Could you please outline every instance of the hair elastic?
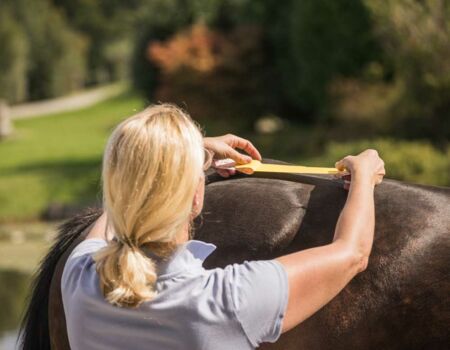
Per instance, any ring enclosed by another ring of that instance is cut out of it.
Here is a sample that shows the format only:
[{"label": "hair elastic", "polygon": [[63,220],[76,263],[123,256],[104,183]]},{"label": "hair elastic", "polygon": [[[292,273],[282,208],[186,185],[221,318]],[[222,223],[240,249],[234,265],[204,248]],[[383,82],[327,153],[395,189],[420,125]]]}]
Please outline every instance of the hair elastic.
[{"label": "hair elastic", "polygon": [[127,245],[130,249],[134,249],[135,247],[132,243],[132,242],[129,237],[125,236],[124,237],[124,238],[116,236],[112,239],[124,245]]}]

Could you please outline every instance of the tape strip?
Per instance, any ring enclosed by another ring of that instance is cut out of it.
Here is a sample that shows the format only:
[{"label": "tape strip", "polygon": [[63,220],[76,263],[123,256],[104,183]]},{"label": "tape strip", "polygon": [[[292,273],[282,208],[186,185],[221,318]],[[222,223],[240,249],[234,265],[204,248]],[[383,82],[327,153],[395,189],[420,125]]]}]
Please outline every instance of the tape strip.
[{"label": "tape strip", "polygon": [[338,174],[341,172],[335,168],[313,167],[302,166],[292,165],[268,164],[264,164],[257,160],[253,160],[249,163],[240,165],[235,165],[235,169],[240,172],[250,175],[256,172],[284,173],[290,173],[313,174]]}]

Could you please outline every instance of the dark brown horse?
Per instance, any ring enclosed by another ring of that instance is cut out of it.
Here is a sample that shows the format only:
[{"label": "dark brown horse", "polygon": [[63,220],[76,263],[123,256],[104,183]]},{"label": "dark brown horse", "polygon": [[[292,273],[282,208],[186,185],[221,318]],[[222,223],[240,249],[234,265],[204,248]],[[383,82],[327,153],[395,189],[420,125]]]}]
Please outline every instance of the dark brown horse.
[{"label": "dark brown horse", "polygon": [[[280,337],[277,343],[262,345],[260,349],[334,349],[448,349],[450,342],[450,189],[428,186],[412,185],[386,179],[375,191],[376,209],[376,229],[374,245],[367,270],[357,276],[335,299],[306,321]],[[216,244],[218,248],[205,262],[205,268],[223,267],[231,263],[247,260],[269,259],[295,251],[329,243],[332,239],[337,218],[345,202],[347,193],[340,182],[325,176],[312,176],[269,174],[248,176],[238,175],[225,181],[216,174],[208,174],[203,215],[197,222],[195,238]],[[90,226],[102,212],[98,209],[91,209],[69,220],[59,228],[59,235],[37,274],[31,298],[22,326],[22,345],[24,349],[69,349],[60,290],[60,280],[65,261],[73,248],[83,239]]]}]

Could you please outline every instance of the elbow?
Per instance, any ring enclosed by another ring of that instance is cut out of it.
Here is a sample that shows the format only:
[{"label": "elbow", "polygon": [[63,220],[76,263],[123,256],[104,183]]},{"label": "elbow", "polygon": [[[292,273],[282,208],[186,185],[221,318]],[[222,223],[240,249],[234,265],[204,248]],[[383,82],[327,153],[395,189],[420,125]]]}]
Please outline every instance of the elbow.
[{"label": "elbow", "polygon": [[358,258],[357,265],[357,273],[358,273],[362,272],[366,270],[368,266],[369,258],[368,256],[361,256]]},{"label": "elbow", "polygon": [[348,262],[349,270],[353,276],[357,274],[366,270],[368,266],[369,259],[369,255],[364,253],[357,249],[353,248],[348,248],[346,254]]},{"label": "elbow", "polygon": [[346,244],[342,245],[345,258],[347,262],[347,268],[350,274],[350,275],[354,276],[361,272],[365,271],[367,269],[369,261],[369,253],[362,251],[356,247]]},{"label": "elbow", "polygon": [[369,260],[369,256],[366,254],[357,251],[352,253],[352,265],[355,272],[355,275],[366,270],[368,266]]}]

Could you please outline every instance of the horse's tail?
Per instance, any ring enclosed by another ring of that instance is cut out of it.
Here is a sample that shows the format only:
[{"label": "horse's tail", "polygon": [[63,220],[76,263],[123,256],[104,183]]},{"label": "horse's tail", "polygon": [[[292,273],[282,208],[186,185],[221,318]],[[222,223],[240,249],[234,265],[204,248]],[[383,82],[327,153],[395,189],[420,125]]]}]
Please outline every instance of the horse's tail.
[{"label": "horse's tail", "polygon": [[95,208],[89,208],[83,212],[69,219],[58,227],[58,234],[53,245],[41,262],[39,267],[34,276],[31,285],[31,291],[28,298],[28,304],[23,317],[19,333],[20,348],[26,350],[36,349],[37,350],[50,349],[49,320],[48,308],[49,302],[49,292],[52,279],[58,261],[70,245],[79,237],[81,233],[97,219],[99,215],[99,209]]}]

